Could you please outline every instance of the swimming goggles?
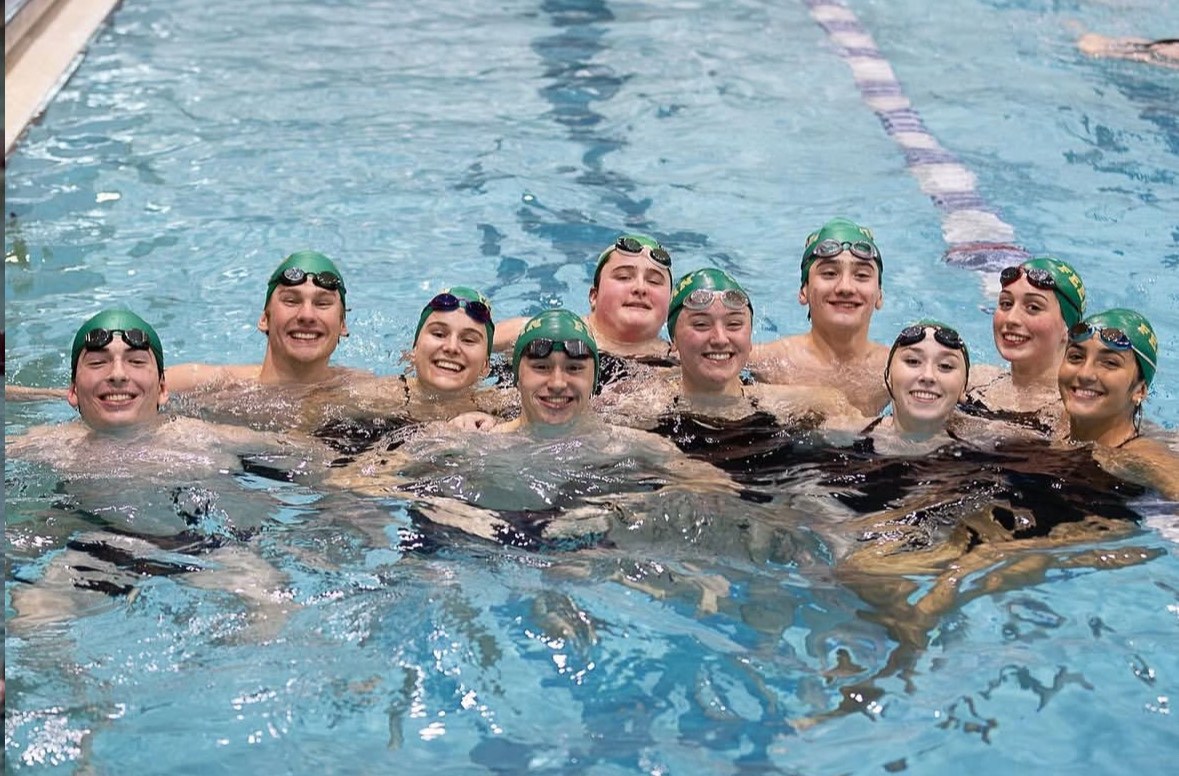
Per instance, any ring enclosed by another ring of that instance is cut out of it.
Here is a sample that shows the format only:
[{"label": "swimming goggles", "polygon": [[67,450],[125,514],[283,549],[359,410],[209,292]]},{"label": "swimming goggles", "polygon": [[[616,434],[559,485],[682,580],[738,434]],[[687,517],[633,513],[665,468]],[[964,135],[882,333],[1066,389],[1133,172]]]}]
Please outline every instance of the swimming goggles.
[{"label": "swimming goggles", "polygon": [[97,328],[89,331],[85,336],[83,347],[89,351],[100,351],[109,346],[113,340],[115,334],[119,334],[128,348],[145,350],[150,349],[151,343],[149,335],[141,329],[128,329],[124,330]]},{"label": "swimming goggles", "polygon": [[[1056,292],[1061,290],[1052,274],[1048,270],[1041,268],[1026,268],[1019,266],[1010,266],[1003,269],[1000,274],[1000,280],[1002,287],[1006,287],[1017,281],[1021,276],[1026,277],[1029,283],[1036,288]],[[1059,294],[1079,313],[1080,309],[1066,293]]]},{"label": "swimming goggles", "polygon": [[577,359],[593,358],[593,352],[588,344],[584,341],[579,339],[555,340],[544,338],[538,338],[529,341],[522,351],[522,356],[535,359],[541,359],[549,357],[555,348],[562,350],[568,358]]},{"label": "swimming goggles", "polygon": [[489,305],[477,300],[468,300],[445,292],[437,295],[428,303],[427,307],[440,312],[449,312],[462,308],[471,319],[482,324],[489,324],[492,320],[492,313]]},{"label": "swimming goggles", "polygon": [[[635,254],[641,253],[645,246],[636,239],[625,235],[618,238],[614,245],[615,249],[628,253]],[[670,254],[659,245],[650,248],[650,256],[652,260],[665,267],[670,268],[672,262]]]},{"label": "swimming goggles", "polygon": [[810,253],[810,257],[827,258],[832,258],[839,255],[845,250],[850,251],[854,257],[864,260],[880,261],[880,255],[875,245],[866,241],[857,241],[853,242],[841,241],[832,238],[821,241],[814,246]]},{"label": "swimming goggles", "polygon": [[913,325],[905,328],[897,335],[895,347],[907,347],[923,341],[926,336],[926,329],[933,329],[935,342],[943,346],[955,350],[965,350],[965,344],[957,331],[947,327],[931,325]]},{"label": "swimming goggles", "polygon": [[719,297],[724,307],[730,310],[744,310],[750,307],[749,297],[741,290],[732,288],[723,290],[719,290],[703,288],[698,288],[689,293],[683,300],[682,306],[688,310],[699,311],[708,309],[712,304],[715,298]]},{"label": "swimming goggles", "polygon": [[317,272],[308,272],[298,267],[289,267],[283,271],[277,279],[278,283],[285,286],[297,286],[303,284],[309,277],[317,287],[330,291],[338,291],[345,290],[342,278],[334,273],[325,271]]},{"label": "swimming goggles", "polygon": [[1069,338],[1071,343],[1079,343],[1090,339],[1094,334],[1098,334],[1101,341],[1112,349],[1120,351],[1132,350],[1152,367],[1157,368],[1156,363],[1135,346],[1125,332],[1121,329],[1113,327],[1098,327],[1086,322],[1080,322],[1069,329]]}]

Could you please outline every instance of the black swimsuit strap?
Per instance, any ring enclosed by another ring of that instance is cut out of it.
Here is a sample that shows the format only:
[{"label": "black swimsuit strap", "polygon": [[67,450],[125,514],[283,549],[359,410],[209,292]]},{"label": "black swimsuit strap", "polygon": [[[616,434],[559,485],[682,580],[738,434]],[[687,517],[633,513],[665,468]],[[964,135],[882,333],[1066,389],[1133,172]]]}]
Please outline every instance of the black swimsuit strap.
[{"label": "black swimsuit strap", "polygon": [[882,422],[885,416],[881,415],[872,420],[867,426],[860,431],[860,435],[868,435]]}]

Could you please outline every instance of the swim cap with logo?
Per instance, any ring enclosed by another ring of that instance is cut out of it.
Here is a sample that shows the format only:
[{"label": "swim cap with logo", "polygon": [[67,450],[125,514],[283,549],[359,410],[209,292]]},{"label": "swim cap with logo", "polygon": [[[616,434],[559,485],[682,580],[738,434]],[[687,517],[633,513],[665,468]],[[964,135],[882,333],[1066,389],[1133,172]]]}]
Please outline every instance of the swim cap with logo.
[{"label": "swim cap with logo", "polygon": [[[478,290],[469,287],[457,286],[442,290],[436,295],[449,294],[461,300],[468,302],[478,302],[486,306],[488,311],[493,310],[490,300]],[[421,332],[429,316],[434,312],[439,311],[432,305],[433,299],[422,309],[412,343],[416,345]],[[495,324],[490,319],[484,324],[486,332],[488,357],[492,354]]]},{"label": "swim cap with logo", "polygon": [[876,255],[875,262],[882,279],[883,267],[879,249],[875,242],[873,233],[869,228],[861,226],[846,218],[838,217],[827,222],[817,231],[812,233],[806,238],[801,265],[801,285],[806,286],[809,269],[816,259],[813,254],[816,245],[826,240],[832,239],[842,243],[868,242],[875,249]]},{"label": "swim cap with logo", "polygon": [[669,336],[673,341],[675,337],[674,330],[685,301],[692,292],[699,289],[722,291],[733,289],[740,291],[747,299],[751,317],[753,310],[749,295],[738,282],[727,273],[721,270],[713,268],[705,268],[688,273],[681,278],[674,289],[670,306],[667,326]]},{"label": "swim cap with logo", "polygon": [[516,341],[513,353],[513,371],[515,378],[519,380],[519,370],[524,350],[530,342],[539,339],[549,339],[555,341],[580,340],[588,346],[593,356],[594,364],[594,386],[596,390],[600,364],[599,352],[596,341],[585,323],[578,315],[563,309],[556,309],[542,312],[528,321],[524,326]]},{"label": "swim cap with logo", "polygon": [[82,324],[76,333],[72,343],[71,362],[71,382],[76,378],[78,359],[84,347],[87,335],[92,331],[99,329],[110,331],[126,331],[136,329],[144,331],[149,338],[149,348],[155,357],[159,374],[163,375],[164,363],[162,343],[154,328],[135,313],[125,310],[106,310],[95,315]]},{"label": "swim cap with logo", "polygon": [[329,272],[340,278],[340,286],[338,290],[342,306],[345,305],[346,290],[343,277],[333,261],[321,253],[313,251],[299,251],[289,255],[274,271],[269,279],[264,307],[269,301],[274,291],[279,284],[282,275],[286,270],[294,267],[302,270],[307,273]]},{"label": "swim cap with logo", "polygon": [[[666,251],[657,240],[642,234],[623,234],[616,238],[615,242],[601,252],[597,261],[592,287],[597,288],[600,282],[600,276],[606,263],[614,251],[618,249],[618,241],[626,239],[632,239],[640,245],[649,249],[658,249]],[[671,278],[670,259],[667,265],[657,262],[668,272],[669,282]]]},{"label": "swim cap with logo", "polygon": [[1083,317],[1086,304],[1086,290],[1081,278],[1071,265],[1053,257],[1037,257],[1024,262],[1020,265],[1024,270],[1037,269],[1046,270],[1052,276],[1055,286],[1054,291],[1059,298],[1061,313],[1066,326],[1070,328],[1078,323]]},{"label": "swim cap with logo", "polygon": [[1145,317],[1135,311],[1123,308],[1117,308],[1090,316],[1083,321],[1096,329],[1118,329],[1125,333],[1132,346],[1144,380],[1149,388],[1156,371],[1158,356],[1158,340],[1151,324]]}]

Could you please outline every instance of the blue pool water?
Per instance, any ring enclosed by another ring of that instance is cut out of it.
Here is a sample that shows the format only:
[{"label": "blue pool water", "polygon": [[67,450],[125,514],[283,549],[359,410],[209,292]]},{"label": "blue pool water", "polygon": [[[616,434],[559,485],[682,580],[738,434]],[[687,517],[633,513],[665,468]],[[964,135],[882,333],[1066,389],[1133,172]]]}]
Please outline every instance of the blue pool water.
[{"label": "blue pool water", "polygon": [[[127,302],[158,327],[170,361],[260,361],[264,342],[255,329],[266,277],[283,254],[309,247],[338,258],[350,282],[350,331],[336,362],[396,374],[424,296],[458,280],[488,290],[501,317],[561,303],[583,312],[596,252],[622,228],[659,235],[681,270],[720,265],[755,290],[757,340],[803,330],[796,261],[806,232],[839,213],[873,226],[885,257],[885,305],[872,324],[879,341],[919,315],[955,321],[979,360],[994,363],[986,277],[946,262],[942,217],[806,2],[729,2],[272,2],[126,0],[93,44],[80,68],[5,165],[5,379],[27,385],[65,385],[69,337],[88,313]],[[803,726],[798,721],[836,707],[845,681],[831,674],[841,649],[869,672],[883,668],[896,641],[818,558],[761,563],[703,540],[624,548],[621,557],[529,552],[465,541],[422,556],[395,549],[411,518],[402,503],[344,502],[304,485],[239,473],[215,481],[224,499],[270,526],[250,547],[287,580],[267,628],[235,597],[158,576],[134,599],[6,638],[6,771],[58,773],[650,773],[1162,773],[1179,742],[1172,706],[1179,684],[1179,568],[1173,542],[1152,528],[1103,549],[1140,548],[1157,559],[1120,569],[1065,569],[1007,592],[978,597],[939,620],[908,681],[890,677],[870,711]],[[1147,414],[1167,428],[1179,427],[1179,78],[1173,70],[1083,59],[1071,44],[1084,31],[1163,38],[1179,30],[1179,7],[1143,0],[1114,3],[850,1],[931,136],[975,176],[975,191],[1027,251],[1065,257],[1085,276],[1094,309],[1135,306],[1160,332],[1160,365]],[[13,587],[37,578],[56,542],[57,482],[47,471],[9,460],[6,465],[6,621]],[[697,587],[664,596],[623,583],[629,563],[660,565]],[[6,405],[5,436],[71,417],[65,404]],[[714,612],[698,586],[726,585]]]}]

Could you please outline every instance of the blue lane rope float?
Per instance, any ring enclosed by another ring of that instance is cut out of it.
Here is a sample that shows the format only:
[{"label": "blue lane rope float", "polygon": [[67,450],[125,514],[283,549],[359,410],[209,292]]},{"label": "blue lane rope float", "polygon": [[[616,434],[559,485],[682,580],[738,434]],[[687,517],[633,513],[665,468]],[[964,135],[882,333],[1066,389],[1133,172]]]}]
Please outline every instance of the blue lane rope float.
[{"label": "blue lane rope float", "polygon": [[804,0],[812,17],[825,32],[839,55],[849,67],[863,99],[879,118],[887,134],[903,151],[908,169],[941,213],[942,235],[948,247],[944,257],[948,263],[985,272],[998,272],[1004,267],[1021,263],[1031,257],[1028,251],[1014,242],[1014,229],[975,190],[976,176],[933,137],[905,94],[892,69],[854,13],[842,0]]}]

